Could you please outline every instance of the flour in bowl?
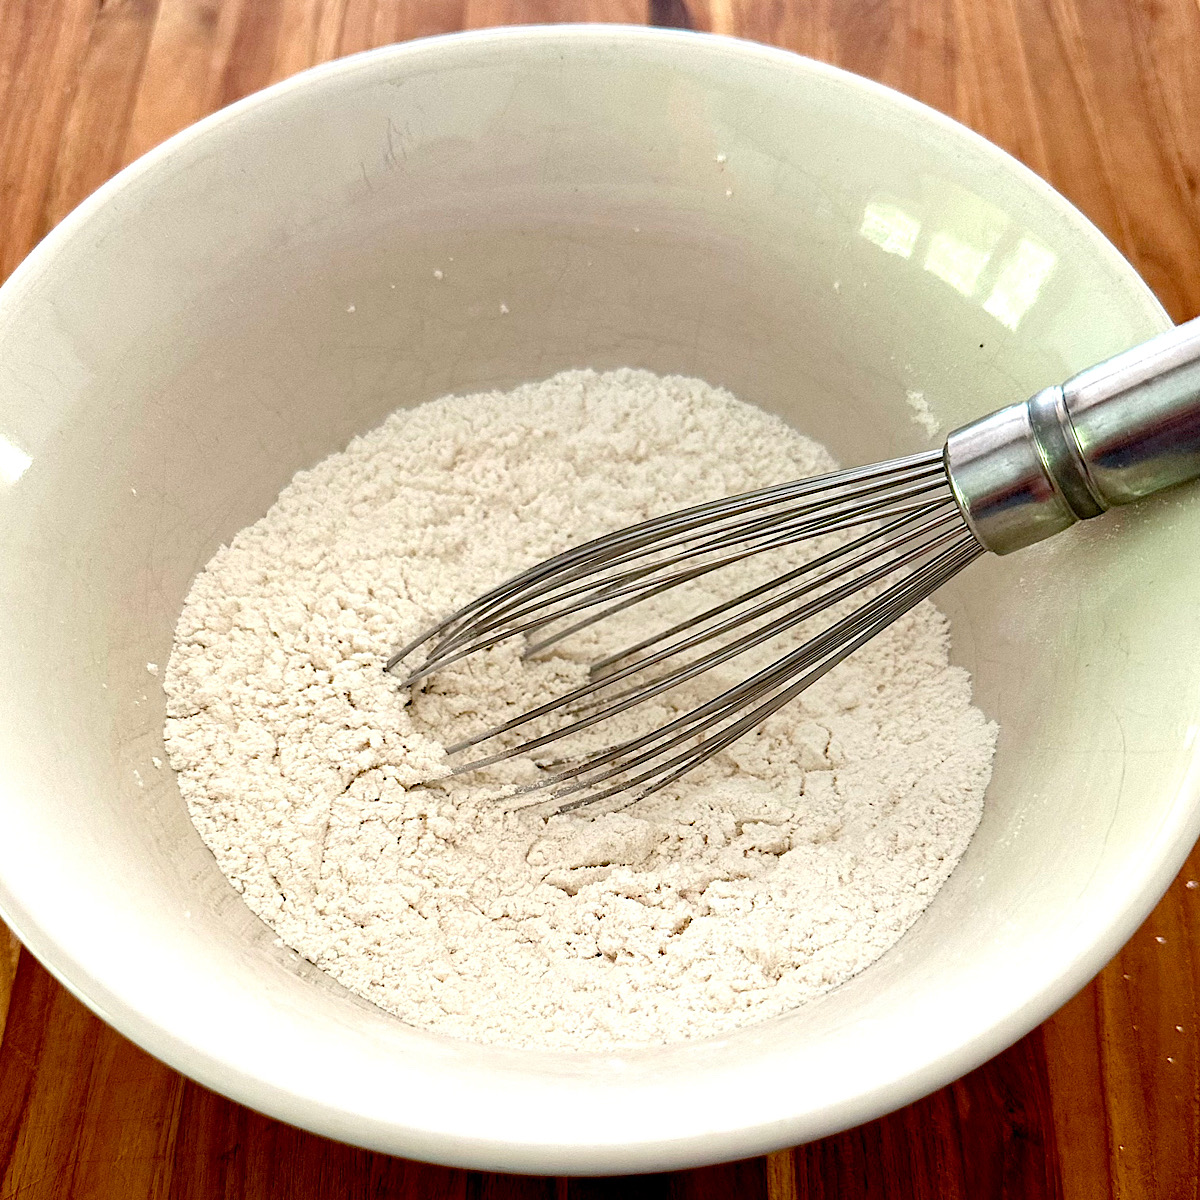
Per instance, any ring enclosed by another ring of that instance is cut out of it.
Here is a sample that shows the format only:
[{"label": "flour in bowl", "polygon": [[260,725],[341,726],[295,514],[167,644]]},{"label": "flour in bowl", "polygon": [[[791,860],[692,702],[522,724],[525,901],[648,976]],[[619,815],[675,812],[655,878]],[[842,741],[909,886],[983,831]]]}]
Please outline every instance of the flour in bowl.
[{"label": "flour in bowl", "polygon": [[[229,880],[283,941],[352,989],[418,1027],[493,1043],[580,1049],[667,1042],[719,1033],[787,1010],[855,975],[896,942],[929,902],[963,853],[980,817],[997,730],[972,706],[967,673],[948,664],[948,623],[929,601],[920,605],[762,726],[677,784],[621,812],[546,817],[541,809],[510,809],[505,794],[537,768],[519,760],[479,775],[446,779],[445,744],[562,692],[582,678],[600,632],[567,644],[545,661],[524,662],[510,644],[440,673],[411,699],[380,668],[393,647],[507,576],[574,543],[669,510],[832,468],[828,453],[775,418],[697,380],[624,371],[573,371],[508,393],[448,398],[398,413],[311,470],[299,473],[265,517],[221,549],[191,587],[165,674],[167,749],[194,822]],[[692,706],[684,689],[660,702],[659,720]]]}]

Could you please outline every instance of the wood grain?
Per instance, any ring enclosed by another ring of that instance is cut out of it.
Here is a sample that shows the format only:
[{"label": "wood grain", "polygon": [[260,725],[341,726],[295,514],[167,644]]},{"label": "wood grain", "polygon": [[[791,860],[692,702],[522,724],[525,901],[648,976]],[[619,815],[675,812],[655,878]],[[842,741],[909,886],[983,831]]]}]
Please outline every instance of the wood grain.
[{"label": "wood grain", "polygon": [[6,926],[0,923],[0,1045],[2,1045],[12,991],[21,954],[21,946],[17,939]]},{"label": "wood grain", "polygon": [[[44,233],[116,170],[185,125],[247,93],[329,58],[406,38],[507,22],[618,20],[704,29],[771,42],[877,78],[958,118],[1018,156],[1085,211],[1133,261],[1178,321],[1200,312],[1200,4],[1195,0],[0,0],[0,277],[6,276]],[[962,1081],[879,1121],[796,1150],[705,1170],[618,1180],[548,1180],[448,1170],[367,1153],[302,1133],[217,1097],[156,1062],[93,1017],[0,930],[0,1200],[237,1200],[411,1197],[577,1200],[606,1196],[794,1200],[1044,1200],[1181,1200],[1200,1196],[1200,885],[1200,856],[1196,853],[1140,932],[1092,984],[1034,1033]]]}]

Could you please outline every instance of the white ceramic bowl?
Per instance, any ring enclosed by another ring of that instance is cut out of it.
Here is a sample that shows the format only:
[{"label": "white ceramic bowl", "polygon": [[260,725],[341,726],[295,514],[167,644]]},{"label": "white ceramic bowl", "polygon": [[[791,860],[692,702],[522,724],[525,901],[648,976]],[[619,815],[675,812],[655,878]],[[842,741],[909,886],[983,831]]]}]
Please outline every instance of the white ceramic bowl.
[{"label": "white ceramic bowl", "polygon": [[568,366],[628,364],[701,376],[785,416],[855,463],[930,444],[907,398],[919,391],[942,432],[1164,328],[1165,315],[1126,263],[1076,211],[1017,163],[954,123],[884,88],[770,48],[688,34],[597,27],[497,31],[388,48],[317,69],[224,110],[139,161],[67,218],[0,292],[0,906],[27,946],[76,994],[127,1036],[204,1084],[280,1118],[349,1142],[441,1162],[531,1172],[613,1172],[676,1167],[751,1154],[860,1123],[941,1085],[1000,1050],[1060,1005],[1117,950],[1162,893],[1198,833],[1199,491],[1181,492],[1012,558],[979,562],[945,594],[959,659],[975,673],[978,701],[1003,729],[984,818],[968,854],[923,918],[893,950],[849,984],[796,1012],[716,1040],[603,1056],[487,1049],[419,1032],[350,995],[282,948],[240,902],[195,834],[161,754],[162,695],[146,663],[164,663],[187,584],[221,542],[263,513],[288,478],[400,406],[458,390],[538,378]]}]

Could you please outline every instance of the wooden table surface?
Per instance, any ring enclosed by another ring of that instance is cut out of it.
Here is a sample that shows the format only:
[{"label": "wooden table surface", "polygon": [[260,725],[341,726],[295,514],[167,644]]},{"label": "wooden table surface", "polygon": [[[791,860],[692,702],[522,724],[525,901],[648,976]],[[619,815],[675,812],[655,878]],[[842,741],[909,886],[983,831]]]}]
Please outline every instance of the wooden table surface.
[{"label": "wooden table surface", "polygon": [[[117,169],[197,117],[319,61],[377,45],[454,29],[533,21],[610,20],[688,26],[773,42],[883,81],[958,118],[1022,159],[1086,212],[1134,263],[1178,321],[1200,312],[1200,4],[1195,0],[0,0],[0,278],[4,278],[54,224]],[[0,926],[0,1200],[211,1200],[461,1197],[580,1199],[596,1196],[841,1200],[860,1198],[1166,1200],[1200,1196],[1200,1045],[1197,998],[1200,855],[1196,853],[1131,944],[1078,996],[1009,1051],[942,1091],[884,1119],[811,1145],[732,1165],[623,1180],[549,1180],[449,1170],[357,1150],[297,1131],[225,1100],[174,1073],[111,1030],[73,999]]]}]

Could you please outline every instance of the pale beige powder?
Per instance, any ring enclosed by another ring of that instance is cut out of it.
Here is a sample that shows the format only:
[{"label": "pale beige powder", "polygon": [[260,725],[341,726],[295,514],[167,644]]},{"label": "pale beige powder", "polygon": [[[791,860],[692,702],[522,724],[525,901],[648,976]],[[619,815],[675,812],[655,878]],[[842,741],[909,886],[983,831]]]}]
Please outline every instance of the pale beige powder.
[{"label": "pale beige powder", "polygon": [[[534,811],[506,812],[498,784],[529,776],[531,764],[445,782],[442,744],[571,685],[601,634],[532,665],[507,646],[439,676],[411,704],[379,670],[391,647],[492,584],[547,555],[600,532],[688,504],[828,469],[828,454],[772,417],[696,380],[577,370],[506,394],[449,398],[401,413],[292,482],[269,513],[216,555],[190,591],[166,673],[168,750],[194,821],[233,885],[286,942],[348,986],[415,1025],[484,1041],[584,1049],[702,1037],[780,1012],[852,977],[895,942],[925,907],[962,854],[980,816],[996,731],[971,704],[967,674],[948,665],[947,622],[925,602],[756,732],[683,781],[624,813],[545,819]],[[696,699],[684,693],[652,714],[664,720]]]}]

